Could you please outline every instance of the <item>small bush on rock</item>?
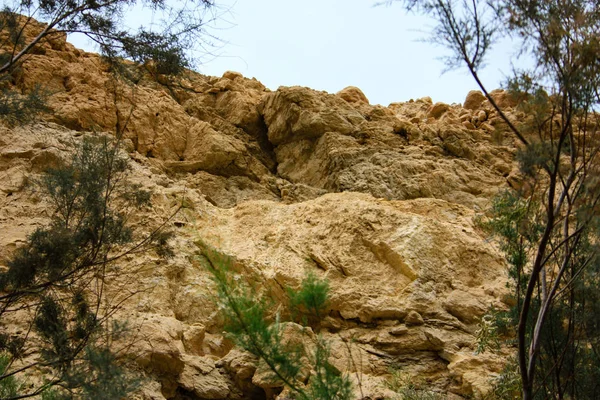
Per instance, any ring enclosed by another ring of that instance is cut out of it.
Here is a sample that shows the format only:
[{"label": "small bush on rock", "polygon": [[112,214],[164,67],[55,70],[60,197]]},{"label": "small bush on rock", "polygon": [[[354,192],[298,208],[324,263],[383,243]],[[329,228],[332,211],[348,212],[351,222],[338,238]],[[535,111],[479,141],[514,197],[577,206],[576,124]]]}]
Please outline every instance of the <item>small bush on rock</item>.
[{"label": "small bush on rock", "polygon": [[[344,400],[352,398],[352,388],[348,376],[329,363],[330,352],[328,344],[322,339],[315,337],[311,328],[305,327],[294,328],[294,324],[283,322],[278,311],[274,311],[273,301],[266,296],[257,297],[257,290],[253,290],[231,271],[232,259],[213,250],[204,250],[203,260],[212,275],[217,291],[219,304],[225,320],[225,330],[240,347],[258,357],[267,365],[271,375],[269,379],[289,389],[297,398],[307,400]],[[298,291],[287,289],[292,307],[299,312],[312,317],[321,317],[327,303],[329,287],[326,281],[320,280],[313,274],[308,274]],[[288,335],[290,330],[300,335]]]},{"label": "small bush on rock", "polygon": [[[36,396],[46,392],[55,398],[113,399],[126,397],[136,386],[135,380],[126,373],[117,357],[111,352],[111,343],[124,335],[123,324],[116,323],[113,317],[124,302],[136,293],[110,293],[107,282],[120,273],[117,263],[126,255],[153,247],[160,254],[169,254],[167,235],[159,228],[149,235],[140,235],[128,223],[129,214],[149,205],[150,194],[127,180],[129,167],[127,157],[120,152],[118,143],[106,137],[85,137],[70,162],[47,171],[37,183],[36,188],[41,196],[49,202],[51,213],[49,224],[36,229],[6,263],[8,268],[0,273],[0,349],[9,360],[0,364],[0,387],[12,392],[0,396],[5,400]],[[50,372],[48,382],[38,386],[17,387],[14,383],[17,377],[40,368]],[[24,329],[9,335],[6,330],[7,318],[15,319],[17,312]],[[22,354],[38,354],[37,360],[21,360]]]}]

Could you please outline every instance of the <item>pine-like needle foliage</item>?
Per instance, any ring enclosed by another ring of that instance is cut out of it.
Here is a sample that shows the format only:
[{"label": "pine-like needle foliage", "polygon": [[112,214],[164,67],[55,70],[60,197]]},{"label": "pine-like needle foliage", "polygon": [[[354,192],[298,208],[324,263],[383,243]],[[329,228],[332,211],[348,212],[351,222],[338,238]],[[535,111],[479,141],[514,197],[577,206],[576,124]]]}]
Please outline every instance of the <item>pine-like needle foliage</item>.
[{"label": "pine-like needle foliage", "polygon": [[0,89],[0,120],[4,120],[9,126],[14,126],[28,123],[34,121],[38,115],[49,110],[47,104],[48,93],[38,85],[31,91],[23,95],[16,92],[16,91],[5,88]]},{"label": "pine-like needle foliage", "polygon": [[[352,398],[352,388],[347,375],[342,373],[329,362],[330,354],[328,344],[321,339],[312,340],[308,333],[312,331],[305,328],[297,332],[300,337],[292,338],[284,336],[286,323],[281,321],[278,313],[273,310],[272,302],[266,297],[257,298],[256,290],[253,290],[232,271],[232,260],[214,250],[204,251],[204,261],[212,275],[216,286],[220,305],[225,321],[225,329],[239,346],[264,361],[272,374],[271,379],[290,389],[297,398],[308,400],[344,400]],[[328,298],[328,285],[326,281],[320,280],[313,274],[309,274],[302,283],[300,291],[286,290],[290,295],[290,303],[304,313],[322,317]],[[312,372],[307,382],[306,370],[308,366]],[[305,344],[306,340],[310,342],[310,347]]]},{"label": "pine-like needle foliage", "polygon": [[[503,202],[501,209],[493,210],[490,222],[507,255],[517,305],[512,317],[523,399],[600,398],[600,334],[593,313],[599,309],[600,233],[600,138],[598,134],[600,123],[600,8],[597,0],[398,0],[408,8],[429,15],[436,21],[431,40],[448,48],[451,52],[445,59],[450,68],[464,67],[470,72],[509,134],[521,142],[518,157],[523,179],[523,189],[514,193],[516,202]],[[479,73],[495,43],[509,36],[517,51],[514,71],[506,86],[507,94],[518,103],[517,108],[528,116],[518,120],[489,93]],[[523,58],[531,60],[525,64],[520,62]]]},{"label": "pine-like needle foliage", "polygon": [[327,310],[329,293],[329,285],[327,281],[319,279],[311,270],[303,280],[300,287],[297,291],[287,287],[287,292],[290,303],[290,310],[293,318],[299,320],[304,325],[315,327],[324,316]]},{"label": "pine-like needle foliage", "polygon": [[[195,0],[179,3],[174,3],[163,0],[107,0],[103,1],[87,0],[77,0],[35,1],[15,1],[11,6],[5,6],[0,15],[0,27],[5,28],[6,33],[0,42],[0,47],[4,50],[0,58],[0,74],[4,74],[17,66],[20,61],[34,50],[35,46],[47,38],[64,33],[79,33],[85,35],[97,45],[104,56],[113,59],[118,57],[129,58],[141,63],[149,62],[154,64],[157,71],[167,74],[179,73],[182,68],[191,66],[195,61],[190,52],[208,41],[204,38],[206,24],[215,17],[205,12],[214,5],[211,0]],[[136,31],[128,28],[124,21],[125,11],[136,5],[146,7],[165,16],[164,21],[157,21],[152,26],[152,30],[142,27]],[[33,37],[26,36],[26,31],[34,19],[47,24],[42,30]]]},{"label": "pine-like needle foliage", "polygon": [[[11,125],[29,123],[40,113],[47,112],[46,101],[51,94],[42,83],[32,90],[24,90],[19,87],[23,72],[22,66],[32,54],[39,54],[42,45],[51,40],[62,40],[61,36],[67,33],[75,33],[87,36],[96,46],[112,72],[130,80],[138,81],[140,73],[132,74],[132,70],[125,60],[131,60],[146,67],[147,71],[158,81],[169,81],[170,77],[182,74],[186,68],[195,68],[199,63],[199,57],[211,49],[213,37],[206,31],[206,26],[218,17],[210,12],[214,5],[212,0],[191,0],[183,2],[174,2],[162,0],[61,0],[43,1],[19,0],[3,5],[0,11],[0,119]],[[132,29],[127,26],[124,17],[135,6],[144,7],[157,15],[157,20],[149,26]],[[46,24],[40,26],[36,21]]]},{"label": "pine-like needle foliage", "polygon": [[[120,151],[117,142],[106,137],[85,137],[70,162],[47,171],[36,185],[40,195],[49,202],[53,213],[48,225],[38,228],[30,235],[26,244],[17,250],[6,263],[8,269],[0,273],[0,318],[19,311],[26,311],[33,316],[30,321],[21,321],[38,334],[39,341],[30,341],[31,337],[27,332],[10,337],[5,335],[0,337],[1,350],[11,354],[11,362],[7,367],[25,351],[35,351],[40,354],[40,361],[21,367],[23,372],[40,365],[48,367],[54,372],[48,384],[28,390],[18,395],[39,395],[51,386],[60,384],[61,390],[55,389],[51,394],[57,398],[122,398],[135,387],[135,381],[127,375],[110,349],[110,343],[124,332],[121,327],[110,322],[114,313],[120,308],[121,300],[114,302],[106,297],[106,282],[117,267],[116,262],[129,253],[153,247],[161,254],[169,254],[168,233],[157,231],[149,236],[140,237],[128,223],[128,215],[150,205],[150,193],[129,182],[127,176],[129,169],[127,158]],[[0,384],[13,376],[6,374],[0,377]]]}]

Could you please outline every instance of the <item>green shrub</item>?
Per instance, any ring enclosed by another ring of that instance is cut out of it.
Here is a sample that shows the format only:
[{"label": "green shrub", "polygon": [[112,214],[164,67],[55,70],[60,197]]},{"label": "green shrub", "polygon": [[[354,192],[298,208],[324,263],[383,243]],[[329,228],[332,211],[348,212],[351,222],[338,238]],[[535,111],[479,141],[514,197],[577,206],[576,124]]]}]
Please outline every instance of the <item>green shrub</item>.
[{"label": "green shrub", "polygon": [[327,281],[319,278],[312,271],[307,273],[301,284],[300,288],[296,291],[287,287],[287,294],[289,298],[290,307],[290,311],[294,319],[299,319],[302,324],[312,326],[320,321],[323,317],[328,305],[329,291],[329,285]]},{"label": "green shrub", "polygon": [[33,121],[37,115],[49,111],[47,106],[48,92],[44,90],[37,84],[28,94],[20,94],[13,90],[5,89],[0,89],[0,119],[4,121],[11,126],[21,125]]},{"label": "green shrub", "polygon": [[441,400],[445,398],[442,395],[433,391],[422,388],[425,385],[397,369],[390,369],[390,375],[386,382],[389,389],[397,393],[395,400]]},{"label": "green shrub", "polygon": [[[19,389],[21,385],[20,384],[14,375],[12,376],[7,376],[1,379],[0,380],[0,398],[3,399],[17,396]],[[9,372],[8,370],[12,357],[9,353],[0,353],[0,377],[4,376],[5,374]]]},{"label": "green shrub", "polygon": [[[39,193],[49,201],[52,211],[49,224],[38,228],[28,238],[27,243],[16,251],[6,263],[8,269],[0,273],[0,317],[15,310],[27,309],[32,319],[23,323],[28,324],[36,331],[39,340],[33,342],[27,331],[16,338],[0,337],[0,350],[9,351],[12,357],[17,357],[25,350],[38,352],[40,359],[23,367],[22,374],[37,365],[51,369],[54,377],[46,384],[27,390],[23,395],[28,397],[46,392],[50,386],[60,385],[45,395],[60,398],[121,398],[136,387],[134,378],[125,373],[120,361],[110,352],[110,342],[123,334],[123,326],[112,322],[112,318],[127,296],[116,301],[106,299],[106,280],[118,270],[117,262],[126,255],[153,247],[161,255],[171,254],[168,245],[169,234],[158,229],[148,236],[140,236],[128,223],[129,214],[149,205],[150,194],[128,180],[128,159],[120,151],[117,143],[106,137],[85,137],[70,162],[49,170],[36,182]],[[10,377],[3,377],[0,382],[10,382]]]},{"label": "green shrub", "polygon": [[[272,375],[271,379],[290,389],[298,398],[306,400],[344,400],[352,398],[352,388],[348,376],[329,363],[330,354],[328,344],[321,339],[311,340],[311,346],[304,345],[304,340],[284,340],[284,331],[285,323],[281,321],[280,314],[273,310],[273,301],[264,295],[257,299],[258,290],[254,290],[233,273],[231,266],[233,262],[230,258],[213,250],[205,250],[203,259],[212,275],[217,291],[219,306],[225,321],[225,329],[238,346],[264,360]],[[288,288],[286,292],[290,295],[290,303],[302,312],[315,316],[321,316],[328,299],[328,283],[308,274],[297,292]],[[304,383],[307,359],[310,363],[310,369],[315,372],[310,378],[308,384]],[[309,329],[300,332],[307,334],[305,339],[310,339]]]}]

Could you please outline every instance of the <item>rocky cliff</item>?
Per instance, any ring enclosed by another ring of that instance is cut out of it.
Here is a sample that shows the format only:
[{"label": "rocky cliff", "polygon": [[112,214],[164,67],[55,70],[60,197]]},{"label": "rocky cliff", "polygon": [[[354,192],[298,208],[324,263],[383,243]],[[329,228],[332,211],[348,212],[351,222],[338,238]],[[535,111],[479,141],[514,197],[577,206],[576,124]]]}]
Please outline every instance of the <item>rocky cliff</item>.
[{"label": "rocky cliff", "polygon": [[[301,87],[282,87],[272,92],[256,80],[231,71],[217,78],[191,73],[175,84],[150,78],[151,67],[130,65],[136,83],[117,80],[99,56],[78,50],[58,36],[40,46],[29,56],[12,83],[15,90],[28,91],[41,82],[51,91],[49,112],[41,122],[17,128],[0,126],[0,257],[7,257],[33,229],[48,220],[46,205],[26,183],[42,171],[69,155],[80,137],[94,132],[123,133],[126,150],[131,154],[133,179],[153,191],[153,208],[135,216],[134,223],[144,226],[162,221],[184,201],[186,206],[172,220],[176,256],[167,262],[147,254],[127,259],[123,282],[138,293],[124,305],[121,315],[139,330],[139,339],[130,350],[150,379],[144,386],[141,398],[220,399],[262,398],[273,389],[256,374],[256,361],[225,340],[208,273],[196,261],[199,240],[234,258],[243,278],[269,288],[275,296],[283,296],[281,285],[297,286],[307,270],[329,279],[333,295],[322,333],[330,342],[337,367],[351,373],[364,398],[381,399],[394,396],[384,384],[391,368],[398,368],[453,398],[482,395],[489,387],[489,379],[503,367],[503,356],[489,353],[475,354],[475,335],[480,317],[491,307],[504,308],[506,272],[503,257],[474,224],[473,218],[487,208],[491,197],[502,188],[519,185],[518,173],[513,169],[514,139],[480,92],[469,92],[463,105],[434,103],[428,97],[385,106],[371,105],[360,89],[351,86],[334,95]],[[492,94],[505,108],[513,106],[504,91]]]}]

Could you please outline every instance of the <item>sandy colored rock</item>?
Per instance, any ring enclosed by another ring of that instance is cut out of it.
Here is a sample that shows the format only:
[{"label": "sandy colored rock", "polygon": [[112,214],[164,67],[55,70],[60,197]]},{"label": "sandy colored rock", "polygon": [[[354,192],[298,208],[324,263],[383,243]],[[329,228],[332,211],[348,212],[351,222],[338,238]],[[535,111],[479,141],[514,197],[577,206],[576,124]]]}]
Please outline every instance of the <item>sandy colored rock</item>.
[{"label": "sandy colored rock", "polygon": [[406,326],[402,325],[390,329],[389,333],[394,336],[400,336],[404,335],[408,333],[408,329]]},{"label": "sandy colored rock", "polygon": [[487,123],[482,123],[479,127],[489,133],[493,133],[495,130],[495,128],[491,125]]},{"label": "sandy colored rock", "polygon": [[463,104],[463,108],[470,110],[476,110],[480,108],[482,104],[486,99],[486,98],[482,92],[478,90],[471,90],[467,95]]},{"label": "sandy colored rock", "polygon": [[340,98],[324,93],[319,93],[304,87],[281,87],[278,91],[266,95],[260,108],[268,128],[268,137],[270,142],[275,145],[299,141],[305,139],[316,139],[328,132],[335,132],[346,136],[355,130],[354,126],[364,120],[361,114]]},{"label": "sandy colored rock", "polygon": [[[357,88],[345,88],[337,96],[300,87],[282,88],[272,93],[255,79],[247,79],[237,72],[228,71],[218,78],[192,74],[181,85],[192,90],[167,90],[144,75],[138,85],[112,84],[110,74],[97,55],[82,52],[58,38],[46,47],[46,53],[33,56],[24,64],[18,90],[29,90],[43,80],[54,92],[49,101],[54,113],[47,118],[69,128],[81,131],[91,128],[112,131],[127,118],[124,135],[130,149],[143,156],[163,162],[160,168],[178,174],[208,173],[207,180],[197,188],[218,206],[229,207],[253,198],[305,201],[320,192],[360,191],[388,199],[408,199],[422,197],[435,197],[471,206],[481,206],[504,180],[486,169],[492,159],[506,159],[509,155],[491,151],[475,132],[446,143],[446,130],[457,130],[453,121],[460,111],[426,97],[412,102],[394,103],[389,107],[369,106]],[[289,187],[309,189],[296,196],[272,183],[281,178],[289,182]],[[417,125],[427,117],[430,108],[444,110],[441,119]],[[469,158],[469,163],[458,162],[454,157]],[[475,125],[467,125],[468,130],[476,130]]]},{"label": "sandy colored rock", "polygon": [[490,95],[494,100],[498,106],[503,109],[507,109],[515,107],[517,103],[516,99],[511,96],[509,92],[501,89],[497,89],[490,92]]},{"label": "sandy colored rock", "polygon": [[226,79],[234,80],[238,78],[243,78],[243,76],[241,73],[234,71],[228,71],[224,72],[222,77]]},{"label": "sandy colored rock", "polygon": [[429,111],[428,116],[435,119],[439,119],[449,108],[448,104],[443,103],[439,102],[433,105]]},{"label": "sandy colored rock", "polygon": [[182,371],[185,365],[182,359],[183,347],[180,341],[183,333],[183,327],[181,323],[175,319],[156,315],[152,315],[139,324],[139,335],[140,339],[136,341],[129,351],[135,358],[137,363],[151,371],[163,374],[172,374],[177,375]]},{"label": "sandy colored rock", "polygon": [[[279,175],[294,183],[320,188],[330,192],[357,191],[388,199],[406,199],[422,197],[432,197],[441,198],[471,206],[478,203],[482,204],[489,197],[480,189],[495,187],[482,182],[469,187],[455,177],[468,176],[486,181],[493,180],[494,172],[487,172],[490,158],[496,158],[498,154],[493,155],[479,149],[475,150],[480,134],[446,126],[438,128],[418,127],[400,119],[400,115],[412,112],[419,107],[423,107],[422,112],[425,117],[429,106],[421,102],[414,102],[412,106],[393,104],[394,109],[371,108],[365,120],[345,119],[358,122],[352,129],[346,122],[338,126],[336,122],[310,130],[312,136],[304,136],[291,142],[278,144],[274,149],[278,162],[277,171]],[[288,98],[289,103],[283,104],[283,94],[291,92],[300,97],[312,98],[318,94],[303,88],[286,89],[284,93],[270,95],[281,96],[275,109],[288,107],[295,110],[294,116],[278,112],[276,120],[265,119],[270,132],[287,138],[295,137],[298,114],[311,115],[305,119],[311,121],[324,121],[322,106],[314,102],[293,102]],[[471,159],[473,163],[458,162],[454,157]],[[435,144],[438,148],[417,144],[425,142]],[[447,151],[452,157],[440,157]],[[345,116],[346,110],[338,115]],[[504,180],[499,179],[497,185]]]},{"label": "sandy colored rock", "polygon": [[[290,322],[281,324],[281,345],[299,347],[305,349],[307,355],[313,354],[316,341],[316,335],[312,332],[311,328],[306,327]],[[275,376],[263,359],[258,362],[257,368],[252,378],[252,383],[263,389],[268,393],[275,388],[284,388],[283,382]],[[300,361],[302,366],[297,378],[301,382],[308,382],[312,371],[309,368],[310,362],[307,356],[303,356]]]},{"label": "sandy colored rock", "polygon": [[244,352],[234,349],[219,361],[219,365],[223,366],[239,380],[247,380],[252,378],[257,370],[258,358],[247,352]]},{"label": "sandy colored rock", "polygon": [[[472,393],[477,399],[483,397],[491,389],[492,381],[489,377],[495,377],[501,372],[504,364],[499,358],[487,353],[485,353],[478,357],[467,354],[460,354],[453,357],[448,367],[452,375],[459,377],[456,381],[455,393],[465,395]],[[486,364],[486,368],[492,373],[486,376],[482,375],[477,375],[472,372],[478,367],[476,366]]]},{"label": "sandy colored rock", "polygon": [[474,124],[470,121],[464,121],[462,124],[465,128],[471,130],[475,130],[476,128]]},{"label": "sandy colored rock", "polygon": [[[238,275],[274,296],[275,302],[286,303],[285,286],[298,287],[307,271],[330,281],[331,299],[319,334],[331,342],[333,366],[361,378],[365,397],[390,398],[385,382],[391,360],[413,376],[423,377],[434,390],[452,396],[481,396],[490,388],[485,378],[497,373],[509,355],[474,354],[477,322],[490,306],[505,308],[507,300],[505,259],[473,223],[474,217],[487,209],[494,194],[507,187],[527,188],[512,159],[516,148],[501,120],[480,91],[469,92],[463,105],[435,103],[429,98],[372,106],[360,90],[351,86],[334,95],[302,87],[282,87],[272,92],[259,82],[230,71],[217,78],[191,73],[181,83],[186,89],[168,90],[141,72],[139,84],[115,84],[100,57],[76,49],[58,35],[25,61],[13,88],[25,92],[41,81],[54,93],[48,102],[53,111],[38,124],[15,128],[0,126],[0,256],[5,258],[25,242],[28,234],[48,221],[52,211],[47,202],[27,186],[45,169],[67,160],[78,142],[93,130],[111,134],[122,128],[133,180],[152,192],[152,208],[132,215],[130,222],[143,229],[161,224],[181,206],[180,212],[167,225],[174,233],[175,257],[167,261],[146,252],[123,261],[123,273],[110,285],[135,284],[136,294],[118,315],[131,322],[140,338],[129,350],[149,380],[143,396],[154,399],[171,398],[185,391],[199,398],[256,398],[271,389],[274,397],[282,383],[269,382],[260,361],[235,347],[223,334],[222,318],[215,301],[210,278],[197,255],[206,244],[233,258]],[[525,118],[505,91],[490,93],[512,119]]]},{"label": "sandy colored rock", "polygon": [[[490,305],[501,301],[489,293],[503,293],[505,268],[502,258],[490,244],[476,233],[472,223],[473,211],[454,203],[426,198],[409,201],[389,201],[358,193],[329,193],[301,203],[285,204],[277,201],[249,199],[228,209],[216,207],[200,192],[189,187],[192,177],[187,175],[167,177],[161,170],[155,170],[156,159],[138,158],[132,171],[144,185],[156,191],[151,219],[159,222],[161,211],[166,216],[180,201],[178,196],[186,190],[186,210],[177,219],[177,257],[168,263],[147,270],[136,282],[153,288],[146,294],[141,292],[130,310],[141,323],[141,340],[132,350],[141,366],[160,381],[163,395],[170,396],[184,385],[190,390],[203,390],[192,383],[199,372],[188,364],[189,357],[201,355],[225,359],[233,347],[222,338],[216,308],[210,299],[210,284],[205,272],[186,256],[197,251],[193,243],[199,237],[237,259],[249,280],[258,281],[277,296],[283,296],[281,285],[297,286],[307,270],[311,270],[329,279],[332,287],[331,314],[342,337],[360,338],[360,346],[366,346],[382,357],[365,354],[364,380],[377,379],[387,372],[386,357],[408,357],[426,373],[439,375],[441,361],[430,358],[431,353],[443,353],[472,340],[473,325],[468,326],[444,307],[452,303],[453,288],[458,287]],[[0,151],[6,170],[20,166],[25,175],[35,173],[32,160],[46,149],[34,147],[46,136],[60,154],[66,156],[77,133],[51,124],[26,131],[4,132],[5,144]],[[34,227],[44,205],[31,203],[28,192],[20,191],[2,200],[2,227],[12,226],[16,217],[26,223],[17,231],[0,230],[17,247]],[[228,390],[254,391],[252,381],[263,382],[255,375],[253,363],[232,361],[222,364],[237,377],[227,383]],[[377,327],[378,321],[402,322],[419,321],[414,312],[423,317],[423,325],[392,329],[384,325]],[[376,325],[372,329],[352,328],[353,320]],[[486,374],[485,366],[480,365],[462,375]],[[339,345],[339,359],[343,361],[345,345]],[[449,387],[444,379],[437,378],[441,389]],[[453,327],[451,332],[440,331],[439,325]],[[141,214],[135,220],[149,222]],[[470,378],[456,375],[466,383]],[[207,176],[203,171],[196,179]]]},{"label": "sandy colored rock", "polygon": [[466,292],[459,290],[455,290],[448,296],[444,302],[444,307],[449,313],[466,322],[474,322],[481,318],[481,316],[486,312],[486,307],[482,304],[478,298]]},{"label": "sandy colored rock", "polygon": [[186,328],[183,334],[182,340],[186,350],[189,354],[202,355],[203,351],[203,344],[205,336],[205,327],[200,324],[195,324]]},{"label": "sandy colored rock", "polygon": [[138,398],[144,400],[164,400],[166,399],[162,393],[160,383],[153,381],[145,382],[145,383],[141,389],[137,394],[136,399]]},{"label": "sandy colored rock", "polygon": [[[179,203],[178,196],[186,186],[186,211],[177,217],[177,257],[171,261],[149,269],[136,280],[137,285],[149,285],[152,290],[137,297],[131,311],[141,323],[141,341],[131,350],[148,373],[156,375],[162,385],[162,393],[172,395],[182,383],[180,376],[188,365],[188,357],[201,354],[218,358],[226,358],[233,346],[222,338],[206,272],[186,256],[197,251],[193,243],[199,238],[237,259],[247,279],[260,282],[277,296],[284,296],[280,285],[297,286],[307,270],[311,270],[329,279],[332,287],[331,311],[344,338],[358,337],[362,346],[367,346],[383,357],[360,356],[369,361],[362,373],[366,380],[386,373],[385,361],[387,356],[410,357],[425,371],[439,371],[438,361],[430,360],[428,355],[472,340],[471,328],[466,328],[450,313],[445,310],[443,302],[452,292],[452,287],[459,286],[492,304],[497,301],[491,292],[503,292],[503,258],[474,230],[472,220],[474,213],[466,207],[440,200],[389,201],[358,193],[330,193],[305,202],[288,204],[267,200],[250,200],[229,209],[215,207],[199,192],[189,189],[187,176],[179,182],[174,174],[168,184],[161,183],[168,178],[160,171],[152,173],[156,160],[140,158],[132,170],[144,185],[156,191],[151,219],[158,221],[162,209],[165,216]],[[76,133],[51,125],[20,133],[21,142],[10,140],[12,133],[6,132],[3,150],[5,166],[20,165],[32,172],[30,163],[37,151],[33,145],[41,140],[40,132],[47,132],[65,155]],[[20,231],[13,232],[13,238],[22,240],[35,225],[31,215],[39,215],[40,204],[29,210],[27,192],[19,192],[24,206],[4,202],[2,222],[5,226],[18,217],[28,222]],[[423,316],[424,325],[388,333],[388,326],[366,330],[351,327],[354,320],[377,325],[377,321],[399,322],[411,319],[409,309]],[[235,364],[232,360],[227,368],[237,376],[229,390],[242,387],[250,393],[254,376],[252,363]],[[439,334],[439,321],[454,327],[451,336]],[[193,388],[188,377],[198,373],[193,369],[186,372],[186,387]],[[339,358],[343,360],[345,346],[339,345]],[[202,323],[206,332],[202,341],[202,329],[197,323]],[[135,220],[149,222],[141,215]]]},{"label": "sandy colored rock", "polygon": [[[445,265],[444,271],[437,277],[446,276],[449,281],[457,279],[469,286],[484,282],[487,276],[498,276],[503,264],[490,247],[487,262],[480,262],[478,267],[469,266],[464,270],[460,267],[475,256],[467,257],[476,248],[480,250],[485,243],[473,232],[468,209],[452,205],[452,211],[442,211],[450,204],[440,201],[417,200],[406,214],[405,203],[380,201],[367,195],[351,193],[325,195],[312,202],[284,206],[269,202],[246,203],[235,210],[235,220],[218,218],[199,229],[200,236],[212,235],[225,253],[233,255],[241,262],[245,260],[261,263],[264,259],[263,279],[273,276],[279,284],[297,284],[305,268],[322,270],[332,283],[339,282],[332,294],[332,307],[347,319],[358,318],[366,322],[379,318],[404,318],[403,304],[392,294],[400,291],[409,292],[411,287],[419,284],[421,275],[428,276],[428,265]],[[370,234],[354,234],[350,232],[360,232],[385,216],[387,222],[379,228],[374,227]],[[281,251],[290,246],[305,249],[299,254]],[[272,287],[268,279],[265,283],[275,293],[282,293],[275,283]],[[295,264],[299,267],[290,272],[285,268],[286,264]],[[444,253],[434,250],[443,242],[446,247]],[[377,250],[383,246],[386,250],[385,257]],[[427,214],[420,214],[417,208],[428,209]],[[236,243],[244,243],[239,252]],[[361,254],[355,259],[351,254]],[[466,232],[459,231],[461,225]],[[451,237],[452,246],[447,245]],[[247,232],[253,232],[250,239]],[[254,249],[264,249],[256,253]]]},{"label": "sandy colored rock", "polygon": [[404,321],[408,325],[423,325],[424,323],[423,317],[417,312],[413,310],[407,314],[407,315]]},{"label": "sandy colored rock", "polygon": [[349,103],[354,104],[369,104],[368,100],[364,93],[358,88],[353,86],[348,86],[335,94],[340,97]]},{"label": "sandy colored rock", "polygon": [[487,112],[484,110],[479,110],[479,112],[477,114],[475,122],[478,124],[485,122],[488,118]]},{"label": "sandy colored rock", "polygon": [[178,379],[179,386],[192,393],[199,398],[206,399],[223,399],[227,398],[230,392],[228,380],[223,376],[216,367],[214,360],[204,357],[192,357],[186,356],[184,360],[185,365]]}]

